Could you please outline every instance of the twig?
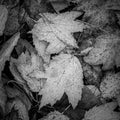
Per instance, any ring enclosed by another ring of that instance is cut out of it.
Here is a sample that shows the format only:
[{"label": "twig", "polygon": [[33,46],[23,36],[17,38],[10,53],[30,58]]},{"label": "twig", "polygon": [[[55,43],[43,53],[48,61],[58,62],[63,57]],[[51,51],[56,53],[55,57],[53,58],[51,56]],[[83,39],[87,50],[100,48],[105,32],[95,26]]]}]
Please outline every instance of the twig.
[{"label": "twig", "polygon": [[66,107],[64,111],[61,113],[64,114],[64,112],[66,112],[71,106],[72,105],[68,105],[68,107]]}]

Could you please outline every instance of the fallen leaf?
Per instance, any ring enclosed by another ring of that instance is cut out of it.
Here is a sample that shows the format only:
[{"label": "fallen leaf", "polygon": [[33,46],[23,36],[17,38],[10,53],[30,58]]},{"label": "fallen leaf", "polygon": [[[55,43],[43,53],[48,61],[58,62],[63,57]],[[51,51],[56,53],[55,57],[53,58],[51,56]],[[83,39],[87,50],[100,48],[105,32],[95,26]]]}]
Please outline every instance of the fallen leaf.
[{"label": "fallen leaf", "polygon": [[68,12],[60,14],[56,14],[46,13],[40,15],[42,15],[42,19],[41,17],[34,26],[34,27],[31,32],[32,32],[33,36],[33,41],[37,50],[39,52],[40,52],[37,46],[38,41],[37,44],[35,39],[36,39],[40,41],[45,41],[49,43],[49,45],[47,47],[45,52],[48,54],[57,53],[58,53],[63,50],[66,46],[78,47],[75,39],[72,34],[72,33],[77,32],[82,32],[87,26],[83,23],[80,21],[75,21],[75,17],[76,18],[82,14],[83,13],[73,11],[72,12]]},{"label": "fallen leaf", "polygon": [[9,60],[11,53],[13,50],[18,41],[18,40],[20,37],[20,33],[17,33],[14,35],[5,43],[0,51],[0,69],[1,67],[0,71],[2,71],[4,68],[5,63],[8,59]]},{"label": "fallen leaf", "polygon": [[117,106],[117,103],[115,102],[109,102],[111,103],[107,103],[99,106],[96,106],[91,109],[85,113],[85,116],[83,120],[89,120],[87,119],[92,120],[119,120],[120,116],[120,113],[118,112],[114,112],[114,110]]},{"label": "fallen leaf", "polygon": [[53,111],[55,112],[51,112],[46,116],[41,119],[38,120],[54,120],[52,119],[57,120],[69,120],[69,118],[63,114],[57,111]]},{"label": "fallen leaf", "polygon": [[110,98],[110,99],[115,97],[116,98],[120,93],[120,73],[117,73],[107,72],[103,78],[101,84],[100,83],[100,88],[101,94],[103,98]]},{"label": "fallen leaf", "polygon": [[83,85],[83,73],[80,62],[79,61],[77,58],[69,54],[60,54],[60,55],[54,58],[53,59],[50,64],[49,67],[46,67],[46,71],[48,78],[45,84],[39,93],[39,95],[42,95],[41,104],[40,103],[40,108],[50,103],[52,105],[56,103],[58,99],[59,101],[65,92],[66,93],[68,97],[69,102],[71,103],[73,108],[75,108],[77,106],[78,102],[81,98],[82,91]]},{"label": "fallen leaf", "polygon": [[19,33],[17,33],[9,39],[3,46],[0,52],[0,104],[2,107],[4,112],[5,110],[5,106],[7,97],[5,91],[4,87],[3,86],[2,77],[1,79],[2,72],[4,68],[5,64],[5,62],[9,60],[11,53],[14,47],[17,43],[19,38]]},{"label": "fallen leaf", "polygon": [[8,16],[8,11],[6,6],[2,5],[0,5],[0,36],[4,34],[3,33],[5,28],[5,26]]},{"label": "fallen leaf", "polygon": [[5,91],[1,78],[0,79],[0,106],[2,109],[1,114],[2,112],[4,116],[5,113],[5,107],[7,99],[6,91]]},{"label": "fallen leaf", "polygon": [[13,88],[8,86],[6,86],[6,90],[7,94],[8,97],[13,99],[18,98],[22,101],[28,110],[30,110],[31,106],[31,102],[29,98],[28,99],[28,95],[27,97],[26,95],[23,91],[19,91],[21,90],[14,87]]},{"label": "fallen leaf", "polygon": [[102,69],[105,70],[107,70],[113,68],[114,65],[117,64],[119,65],[119,62],[116,62],[115,64],[115,55],[116,57],[118,52],[116,52],[116,48],[117,49],[119,48],[115,47],[118,43],[120,40],[119,36],[113,35],[107,34],[109,35],[103,35],[99,36],[96,38],[96,42],[93,49],[90,51],[88,55],[84,57],[84,61],[89,64],[92,65],[103,65]]},{"label": "fallen leaf", "polygon": [[10,10],[9,11],[8,18],[6,22],[4,33],[6,35],[11,35],[15,34],[18,30],[20,26],[19,22],[18,21],[18,17],[19,9],[20,8],[16,7]]},{"label": "fallen leaf", "polygon": [[18,114],[18,118],[24,120],[29,120],[28,111],[26,107],[22,101],[16,98],[17,99],[12,100],[14,101],[9,101],[7,104],[7,113],[9,113],[14,107],[14,110],[17,110]]}]

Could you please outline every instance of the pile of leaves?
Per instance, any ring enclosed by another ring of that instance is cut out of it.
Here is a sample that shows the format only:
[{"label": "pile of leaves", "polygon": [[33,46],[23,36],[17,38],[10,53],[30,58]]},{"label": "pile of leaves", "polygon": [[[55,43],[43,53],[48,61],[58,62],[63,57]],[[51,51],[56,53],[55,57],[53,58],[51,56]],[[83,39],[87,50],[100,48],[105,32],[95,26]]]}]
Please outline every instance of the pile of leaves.
[{"label": "pile of leaves", "polygon": [[2,0],[0,3],[0,52],[0,116],[1,120],[59,120],[108,120],[120,120],[120,4],[119,0],[42,0],[24,0],[26,1],[18,0]]}]

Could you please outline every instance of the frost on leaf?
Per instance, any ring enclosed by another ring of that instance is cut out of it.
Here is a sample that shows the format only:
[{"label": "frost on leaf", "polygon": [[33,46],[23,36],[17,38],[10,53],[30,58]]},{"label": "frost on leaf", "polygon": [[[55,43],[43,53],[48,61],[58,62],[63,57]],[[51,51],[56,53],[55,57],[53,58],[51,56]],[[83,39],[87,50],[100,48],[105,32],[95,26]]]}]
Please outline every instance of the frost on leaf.
[{"label": "frost on leaf", "polygon": [[49,44],[46,49],[46,53],[50,54],[54,53],[58,53],[62,50],[67,46],[78,47],[75,39],[72,34],[72,33],[81,31],[82,32],[84,28],[88,27],[87,26],[81,22],[75,21],[75,17],[76,18],[82,14],[79,12],[75,12],[75,11],[73,12],[68,12],[60,14],[57,15],[57,14],[46,13],[42,14],[42,18],[40,18],[34,26],[34,27],[31,32],[33,33],[33,41],[38,52],[40,52],[37,46],[37,44],[41,44],[38,42],[36,44],[36,38],[39,41],[45,41]]},{"label": "frost on leaf", "polygon": [[108,72],[103,79],[102,83],[101,81],[100,89],[102,93],[102,96],[105,98],[110,98],[117,97],[120,93],[120,73],[115,73],[117,74],[110,72]]},{"label": "frost on leaf", "polygon": [[57,111],[53,111],[55,112],[51,112],[46,116],[41,119],[38,120],[69,120],[69,118],[61,113]]},{"label": "frost on leaf", "polygon": [[61,99],[64,93],[66,93],[69,101],[72,105],[74,109],[77,105],[79,100],[81,100],[81,97],[83,85],[83,73],[81,65],[78,59],[75,57],[69,54],[61,54],[58,56],[53,58],[50,63],[49,67],[46,67],[47,79],[47,80],[44,86],[39,93],[41,95],[42,95],[41,103],[40,108],[46,105],[46,104],[50,104],[52,105],[56,103],[57,101]]},{"label": "frost on leaf", "polygon": [[118,112],[114,112],[114,110],[117,106],[117,103],[115,102],[109,102],[111,103],[106,103],[106,104],[94,107],[85,113],[84,119],[82,120],[119,120],[120,116],[120,113]]},{"label": "frost on leaf", "polygon": [[[19,71],[24,79],[27,83],[27,84],[30,88],[32,91],[37,92],[41,89],[41,83],[42,85],[41,81],[42,82],[40,78],[44,78],[45,76],[43,75],[45,75],[43,71],[41,70],[43,70],[42,65],[43,64],[41,58],[35,54],[33,53],[31,53],[31,56],[26,50],[26,53],[22,53],[19,57],[17,61],[16,59],[17,67],[18,71]],[[37,79],[37,75],[41,76]]]},{"label": "frost on leaf", "polygon": [[120,40],[120,38],[118,36],[114,35],[103,35],[99,36],[97,39],[96,37],[96,42],[94,48],[89,52],[88,56],[84,57],[84,61],[89,64],[92,65],[101,65],[101,64],[103,65],[103,69],[105,70],[110,69],[112,68],[114,64],[118,64],[117,62],[115,63],[115,56],[117,56],[118,52],[116,52],[117,47],[115,47],[118,43]]}]

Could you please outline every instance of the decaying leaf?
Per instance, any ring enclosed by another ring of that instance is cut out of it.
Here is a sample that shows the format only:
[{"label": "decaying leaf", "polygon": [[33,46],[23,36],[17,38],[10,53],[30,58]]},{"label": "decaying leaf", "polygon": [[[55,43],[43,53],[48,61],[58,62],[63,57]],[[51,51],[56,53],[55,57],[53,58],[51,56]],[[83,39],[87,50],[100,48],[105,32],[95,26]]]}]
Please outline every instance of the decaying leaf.
[{"label": "decaying leaf", "polygon": [[15,59],[11,58],[10,63],[10,67],[9,67],[11,72],[15,79],[16,80],[20,83],[18,84],[22,84],[22,86],[25,82],[22,78],[22,77],[19,72],[16,65],[17,63]]},{"label": "decaying leaf", "polygon": [[55,11],[50,3],[50,2],[47,1],[49,0],[26,0],[25,2],[24,0],[25,6],[26,11],[31,18],[36,19],[40,18],[39,13],[43,13],[47,12],[54,13]]},{"label": "decaying leaf", "polygon": [[11,53],[13,50],[18,41],[18,40],[20,37],[20,33],[17,33],[14,35],[5,43],[0,51],[0,71],[2,71],[4,67],[5,62],[8,60],[9,60]]},{"label": "decaying leaf", "polygon": [[28,110],[30,110],[31,106],[31,102],[28,97],[27,95],[26,97],[26,95],[23,91],[19,91],[21,90],[14,87],[12,88],[8,86],[6,86],[6,90],[7,94],[8,97],[13,99],[18,98],[22,101]]},{"label": "decaying leaf", "polygon": [[29,120],[28,111],[26,107],[23,102],[19,99],[16,98],[15,100],[11,101],[8,102],[6,107],[7,107],[6,111],[7,110],[6,112],[8,113],[13,109],[17,111],[18,113],[18,118],[24,120]]},{"label": "decaying leaf", "polygon": [[15,45],[16,45],[19,38],[19,33],[16,33],[13,37],[9,38],[11,39],[7,41],[3,46],[0,52],[0,103],[3,109],[4,112],[5,108],[4,110],[5,106],[6,98],[7,97],[5,93],[5,92],[2,81],[1,74],[4,68],[5,63],[8,59],[9,60],[11,53]]},{"label": "decaying leaf", "polygon": [[107,0],[105,6],[107,9],[118,10],[120,10],[120,1],[118,0]]},{"label": "decaying leaf", "polygon": [[[116,22],[116,17],[114,13],[115,12],[110,11],[113,10],[115,10],[115,6],[117,7],[116,10],[120,10],[118,9],[119,4],[116,3],[119,3],[119,0],[113,1],[115,0],[108,1],[110,0],[100,0],[102,1],[98,0],[80,0],[79,3],[78,8],[77,6],[77,10],[81,10],[85,12],[84,17],[83,15],[83,20],[91,25],[96,28],[101,29],[101,28],[106,31],[110,32],[110,27],[113,27],[113,24],[117,23]],[[109,26],[109,29],[106,28]]]},{"label": "decaying leaf", "polygon": [[57,111],[53,111],[55,112],[50,112],[48,115],[41,119],[38,120],[54,120],[52,119],[57,120],[69,120],[69,118],[63,114]]},{"label": "decaying leaf", "polygon": [[5,112],[5,108],[7,97],[5,90],[3,86],[3,84],[1,78],[0,79],[0,106],[2,109],[1,113],[2,111],[3,113],[2,114],[6,113]]},{"label": "decaying leaf", "polygon": [[18,21],[18,16],[19,10],[18,12],[19,8],[18,7],[16,8],[17,7],[14,8],[9,11],[8,18],[6,22],[4,33],[6,35],[11,35],[15,34],[18,30],[18,29],[20,26],[19,22]]},{"label": "decaying leaf", "polygon": [[82,62],[82,64],[83,72],[86,84],[93,85],[95,85],[99,86],[100,82],[101,70],[99,66],[95,66],[98,68],[96,69],[88,64],[84,62]]},{"label": "decaying leaf", "polygon": [[53,59],[50,63],[49,67],[46,67],[46,71],[48,78],[45,84],[39,93],[41,95],[42,95],[41,103],[40,108],[50,103],[52,105],[56,103],[58,99],[59,101],[65,92],[66,93],[68,97],[69,102],[72,104],[73,108],[75,108],[77,106],[78,102],[81,98],[82,91],[83,85],[83,73],[80,62],[79,61],[77,58],[69,54],[61,54],[58,56],[53,58]]},{"label": "decaying leaf", "polygon": [[1,76],[1,72],[3,71],[4,67],[6,61],[9,60],[11,53],[18,41],[19,37],[19,35],[21,34],[17,33],[15,35],[10,38],[11,39],[7,41],[3,46],[0,52],[0,78]]},{"label": "decaying leaf", "polygon": [[7,20],[8,16],[8,11],[6,7],[7,6],[1,5],[0,6],[0,37],[2,35],[5,28],[5,24]]},{"label": "decaying leaf", "polygon": [[115,102],[109,102],[111,103],[107,103],[103,105],[97,106],[94,107],[85,113],[85,116],[83,120],[119,120],[120,116],[120,113],[118,112],[116,112],[113,110],[117,107],[117,103]]},{"label": "decaying leaf", "polygon": [[96,42],[94,48],[89,52],[88,56],[84,57],[84,61],[89,64],[92,65],[103,65],[102,69],[107,70],[107,69],[111,69],[116,63],[118,67],[119,64],[116,62],[115,58],[116,60],[115,56],[117,56],[118,52],[116,52],[116,49],[119,49],[115,46],[119,43],[120,39],[118,36],[114,35],[110,34],[112,35],[102,35],[96,38]]},{"label": "decaying leaf", "polygon": [[[29,86],[32,91],[37,92],[41,89],[42,85],[42,79],[40,78],[46,78],[46,77],[43,71],[43,63],[41,58],[37,55],[33,53],[31,53],[31,56],[28,52],[27,50],[25,54],[23,53],[19,56],[18,60],[15,59],[14,61],[16,62],[16,66],[18,71],[22,76],[24,78],[24,82],[23,80],[24,84],[26,80],[28,86]],[[22,82],[21,80],[20,82]]]},{"label": "decaying leaf", "polygon": [[88,87],[92,93],[96,96],[100,96],[100,94],[101,94],[99,90],[96,86],[92,85],[88,85],[85,87]]},{"label": "decaying leaf", "polygon": [[22,76],[17,67],[17,63],[16,59],[11,58],[10,60],[10,64],[9,69],[10,67],[10,72],[11,72],[15,79],[18,83],[18,84],[22,86],[28,95],[30,95],[30,92],[28,86],[27,86],[25,81]]},{"label": "decaying leaf", "polygon": [[118,95],[117,97],[117,101],[119,108],[120,106],[120,95]]},{"label": "decaying leaf", "polygon": [[115,73],[117,74],[110,72],[106,73],[106,74],[103,79],[103,80],[100,85],[100,89],[102,93],[102,96],[105,98],[114,98],[115,97],[116,98],[120,93],[120,73]]},{"label": "decaying leaf", "polygon": [[[83,80],[83,75],[81,65],[78,59],[75,57],[69,54],[61,54],[55,57],[51,60],[49,65],[44,64],[44,69],[46,70],[42,71],[40,69],[40,62],[38,62],[38,57],[34,55],[32,57],[32,65],[30,64],[28,64],[29,62],[26,63],[26,59],[28,59],[27,61],[31,59],[29,55],[22,54],[20,57],[21,57],[21,61],[19,58],[19,60],[21,63],[18,67],[19,72],[21,73],[23,77],[27,82],[27,83],[31,90],[35,92],[39,92],[39,95],[43,95],[42,98],[40,108],[50,103],[52,105],[56,103],[58,99],[59,101],[65,92],[68,96],[69,101],[72,105],[74,109],[76,107],[78,102],[81,98],[83,83],[82,78]],[[46,81],[44,84],[44,80],[46,79]]]},{"label": "decaying leaf", "polygon": [[[62,50],[67,46],[78,47],[75,39],[72,35],[73,32],[82,32],[87,26],[81,22],[79,21],[74,21],[75,19],[76,18],[82,14],[79,12],[71,11],[73,12],[68,12],[60,14],[57,15],[57,14],[46,13],[42,14],[42,18],[40,18],[34,26],[34,27],[31,32],[33,33],[33,41],[36,47],[38,43],[37,41],[37,44],[35,39],[36,39],[40,41],[45,41],[49,43],[49,44],[46,49],[46,53],[50,54],[54,53],[58,53]],[[40,52],[37,46],[36,49]]]},{"label": "decaying leaf", "polygon": [[81,100],[78,105],[78,109],[79,108],[86,110],[90,109],[96,105],[99,105],[100,103],[100,101],[99,96],[100,92],[95,86],[91,85],[85,85],[82,92],[82,96]]},{"label": "decaying leaf", "polygon": [[109,17],[110,19],[110,14],[109,10],[104,9],[104,7],[99,7],[101,8],[98,8],[91,10],[87,12],[86,13],[83,19],[84,20],[90,24],[94,26],[96,26],[96,28],[99,27],[99,28],[103,28],[106,24],[110,23]]}]

